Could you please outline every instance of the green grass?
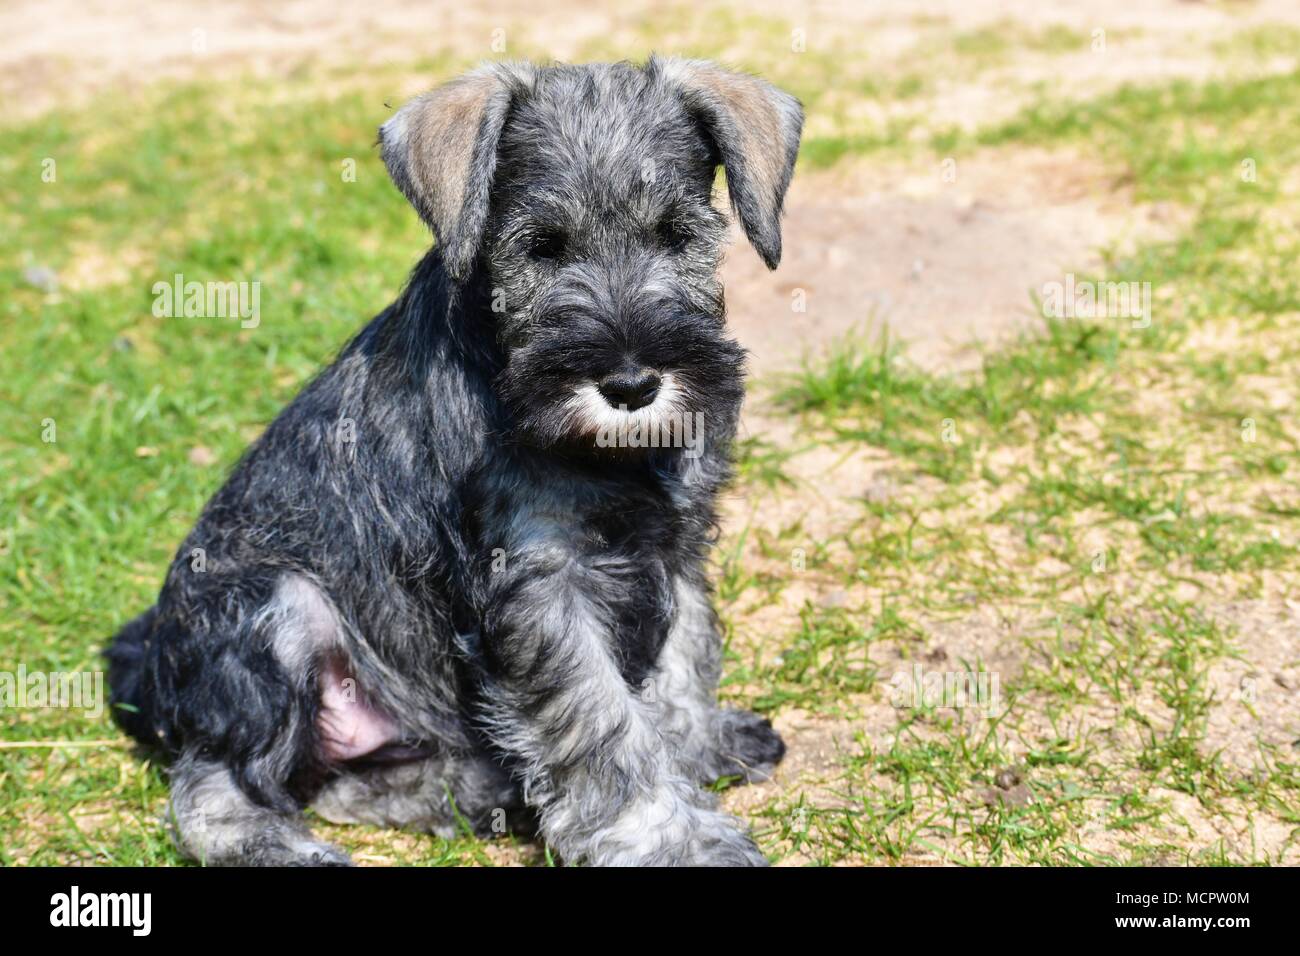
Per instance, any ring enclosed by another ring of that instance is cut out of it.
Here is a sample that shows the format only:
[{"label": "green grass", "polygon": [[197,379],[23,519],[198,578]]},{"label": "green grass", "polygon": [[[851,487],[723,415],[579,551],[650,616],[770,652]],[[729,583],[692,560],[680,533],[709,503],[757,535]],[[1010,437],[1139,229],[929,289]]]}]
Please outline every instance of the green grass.
[{"label": "green grass", "polygon": [[[1295,72],[1252,79],[1212,81],[1200,84],[1180,80],[1155,89],[1128,85],[1115,92],[1084,103],[1038,101],[1009,122],[973,134],[978,145],[1025,144],[1067,145],[1079,141],[1122,162],[1141,199],[1173,199],[1212,211],[1255,205],[1275,195],[1300,146],[1291,132],[1297,111],[1294,94],[1299,81]],[[1254,159],[1257,176],[1253,182],[1242,179],[1242,161]],[[1214,242],[1218,235],[1203,237]]]}]

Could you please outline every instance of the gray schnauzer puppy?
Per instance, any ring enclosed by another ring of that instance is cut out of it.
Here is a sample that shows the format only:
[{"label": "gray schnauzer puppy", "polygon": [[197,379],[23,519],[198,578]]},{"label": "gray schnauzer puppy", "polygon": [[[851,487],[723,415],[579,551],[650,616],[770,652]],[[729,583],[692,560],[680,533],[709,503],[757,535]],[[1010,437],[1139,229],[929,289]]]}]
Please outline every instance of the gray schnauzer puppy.
[{"label": "gray schnauzer puppy", "polygon": [[405,104],[379,131],[387,170],[438,239],[403,290],[282,413],[247,452],[180,548],[155,605],[118,634],[108,652],[115,715],[124,730],[172,758],[172,823],[181,849],[206,863],[346,864],[343,852],[312,837],[301,817],[306,805],[330,821],[376,823],[449,835],[467,823],[479,833],[531,826],[569,863],[759,865],[766,861],[742,827],[703,788],[722,777],[763,778],[785,752],[768,720],[716,704],[721,644],[705,569],[743,391],[743,350],[727,336],[718,268],[726,220],[710,202],[718,164],[743,230],[771,269],[781,258],[780,216],[803,125],[799,102],[761,80],[698,61],[651,58],[647,65],[487,66]]}]

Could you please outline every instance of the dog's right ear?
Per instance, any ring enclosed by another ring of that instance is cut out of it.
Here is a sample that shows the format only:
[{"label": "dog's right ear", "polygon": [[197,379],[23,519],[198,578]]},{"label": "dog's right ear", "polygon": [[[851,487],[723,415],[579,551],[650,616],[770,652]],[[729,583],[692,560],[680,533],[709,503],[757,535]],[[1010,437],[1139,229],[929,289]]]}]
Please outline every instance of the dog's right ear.
[{"label": "dog's right ear", "polygon": [[780,222],[784,200],[795,167],[804,118],[801,104],[796,98],[759,78],[727,70],[710,61],[652,57],[646,69],[662,74],[677,86],[689,107],[711,135],[725,169],[729,195],[745,232],[769,269],[775,269],[781,260],[782,245]]},{"label": "dog's right ear", "polygon": [[405,103],[379,130],[380,152],[393,180],[434,233],[450,277],[462,281],[469,273],[480,246],[497,158],[498,141],[514,95],[532,78],[527,65],[497,64],[485,66]]}]

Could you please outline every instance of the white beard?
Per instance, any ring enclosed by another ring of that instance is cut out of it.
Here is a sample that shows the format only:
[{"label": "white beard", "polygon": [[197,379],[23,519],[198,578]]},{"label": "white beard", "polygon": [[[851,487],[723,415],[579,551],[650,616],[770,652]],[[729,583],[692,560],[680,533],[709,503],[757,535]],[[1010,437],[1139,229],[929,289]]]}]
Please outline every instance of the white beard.
[{"label": "white beard", "polygon": [[566,403],[566,424],[568,432],[590,438],[600,447],[693,447],[702,437],[703,426],[691,420],[685,406],[686,395],[671,373],[663,373],[655,400],[650,404],[635,410],[611,406],[594,383],[586,383],[576,388],[573,395]]}]

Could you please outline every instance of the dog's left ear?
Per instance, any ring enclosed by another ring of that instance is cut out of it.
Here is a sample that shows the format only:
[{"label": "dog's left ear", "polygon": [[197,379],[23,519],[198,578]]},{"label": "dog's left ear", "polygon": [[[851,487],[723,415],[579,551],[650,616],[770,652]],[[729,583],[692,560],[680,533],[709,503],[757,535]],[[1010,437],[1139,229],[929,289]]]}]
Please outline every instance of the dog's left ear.
[{"label": "dog's left ear", "polygon": [[480,246],[496,164],[499,138],[514,95],[531,80],[531,69],[525,65],[496,64],[482,67],[414,99],[400,108],[379,130],[380,152],[393,180],[434,233],[449,275],[457,281],[468,276]]},{"label": "dog's left ear", "polygon": [[729,71],[709,61],[652,58],[649,68],[658,70],[682,92],[688,107],[698,117],[712,137],[725,170],[731,202],[748,237],[770,270],[780,263],[782,248],[780,221],[784,198],[794,170],[803,122],[803,109],[797,99],[757,77]]}]

